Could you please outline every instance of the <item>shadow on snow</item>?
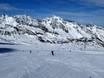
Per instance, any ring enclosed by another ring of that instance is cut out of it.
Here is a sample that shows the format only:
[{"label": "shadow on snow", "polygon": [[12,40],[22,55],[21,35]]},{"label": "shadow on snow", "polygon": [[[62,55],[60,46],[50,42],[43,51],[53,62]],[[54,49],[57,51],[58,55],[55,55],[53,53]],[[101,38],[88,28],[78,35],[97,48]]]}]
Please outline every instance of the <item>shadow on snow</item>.
[{"label": "shadow on snow", "polygon": [[0,53],[9,53],[17,50],[10,48],[9,48],[0,48]]},{"label": "shadow on snow", "polygon": [[0,43],[0,45],[16,45],[13,43]]}]

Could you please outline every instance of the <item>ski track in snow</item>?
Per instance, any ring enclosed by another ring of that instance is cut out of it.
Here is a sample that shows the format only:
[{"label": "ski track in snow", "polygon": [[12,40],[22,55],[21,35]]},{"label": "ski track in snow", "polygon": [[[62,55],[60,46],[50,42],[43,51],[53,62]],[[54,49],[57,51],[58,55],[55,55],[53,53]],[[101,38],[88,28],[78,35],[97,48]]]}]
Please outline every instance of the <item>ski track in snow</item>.
[{"label": "ski track in snow", "polygon": [[[93,50],[94,51],[88,50],[73,50],[69,51],[70,49],[66,48],[69,47],[67,44],[67,47],[64,46],[54,45],[46,44],[39,44],[35,45],[0,45],[0,48],[4,48],[3,47],[7,48],[11,48],[16,49],[16,51],[7,53],[1,53],[0,56],[0,78],[90,78],[91,75],[91,78],[104,78],[104,52],[103,54],[104,50],[103,48],[101,51],[97,51]],[[52,57],[51,50],[53,50],[55,55],[53,56]],[[32,51],[30,54],[30,50]]]}]

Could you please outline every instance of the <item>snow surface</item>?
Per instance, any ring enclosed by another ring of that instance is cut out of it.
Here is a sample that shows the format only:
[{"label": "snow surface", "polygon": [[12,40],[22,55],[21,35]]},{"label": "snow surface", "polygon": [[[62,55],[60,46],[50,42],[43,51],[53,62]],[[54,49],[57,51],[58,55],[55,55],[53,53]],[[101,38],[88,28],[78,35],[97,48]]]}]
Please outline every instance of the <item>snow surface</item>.
[{"label": "snow surface", "polygon": [[[13,51],[9,52],[1,53],[0,51],[0,78],[104,78],[104,48],[102,48],[98,46],[95,47],[91,46],[88,45],[85,49],[84,46],[85,45],[79,46],[78,45],[76,46],[74,45],[69,43],[67,44],[57,44],[41,43],[37,41],[36,40],[35,44],[22,44],[24,45],[16,44],[12,45],[8,44],[0,44],[0,50],[1,52],[2,48],[7,49],[5,48],[13,49]],[[51,51],[53,50],[55,55],[53,56],[52,57]],[[30,52],[31,49],[31,54]]]}]

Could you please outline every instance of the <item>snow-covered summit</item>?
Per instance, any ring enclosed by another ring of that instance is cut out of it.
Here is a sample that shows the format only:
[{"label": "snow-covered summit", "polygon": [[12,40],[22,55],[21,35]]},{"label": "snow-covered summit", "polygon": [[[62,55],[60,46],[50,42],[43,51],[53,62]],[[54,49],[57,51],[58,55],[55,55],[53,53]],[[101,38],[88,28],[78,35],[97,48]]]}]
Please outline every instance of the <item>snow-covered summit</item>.
[{"label": "snow-covered summit", "polygon": [[3,24],[0,26],[5,26],[6,24],[14,26],[18,26],[16,25],[18,24],[14,18],[7,15],[4,16],[3,14],[0,18],[0,24]]},{"label": "snow-covered summit", "polygon": [[55,22],[62,22],[64,20],[62,18],[54,15],[54,16],[47,17],[43,20],[50,22],[50,23]]},{"label": "snow-covered summit", "polygon": [[99,28],[98,26],[94,25],[85,25],[79,24],[75,22],[66,21],[60,17],[56,16],[51,16],[44,19],[39,20],[37,19],[33,19],[32,17],[24,15],[20,15],[12,16],[2,15],[0,18],[0,37],[1,41],[3,38],[3,40],[12,41],[17,41],[22,39],[22,41],[29,41],[29,38],[31,42],[32,41],[38,40],[44,42],[59,43],[63,43],[75,41],[77,42],[81,41],[79,42],[91,41],[93,42],[94,41],[98,43],[103,45],[104,41],[104,28]]}]

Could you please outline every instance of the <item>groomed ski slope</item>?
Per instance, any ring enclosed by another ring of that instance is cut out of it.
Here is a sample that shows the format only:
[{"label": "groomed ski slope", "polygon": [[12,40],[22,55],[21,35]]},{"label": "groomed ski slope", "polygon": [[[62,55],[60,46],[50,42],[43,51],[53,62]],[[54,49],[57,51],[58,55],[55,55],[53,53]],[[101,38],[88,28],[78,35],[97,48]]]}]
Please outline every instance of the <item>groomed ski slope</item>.
[{"label": "groomed ski slope", "polygon": [[[8,44],[0,44],[0,51],[3,51],[1,52],[0,53],[0,78],[104,78],[104,49],[100,47],[96,46],[96,47],[91,46],[87,46],[85,49],[84,47],[80,45],[81,46],[75,46],[71,44],[58,44],[40,43],[38,42],[34,44],[14,44],[16,45]],[[51,51],[53,50],[55,55],[53,56],[52,57]],[[6,51],[6,49],[11,49],[10,51]],[[30,51],[31,49],[31,53]],[[2,50],[3,49],[5,50]]]}]

